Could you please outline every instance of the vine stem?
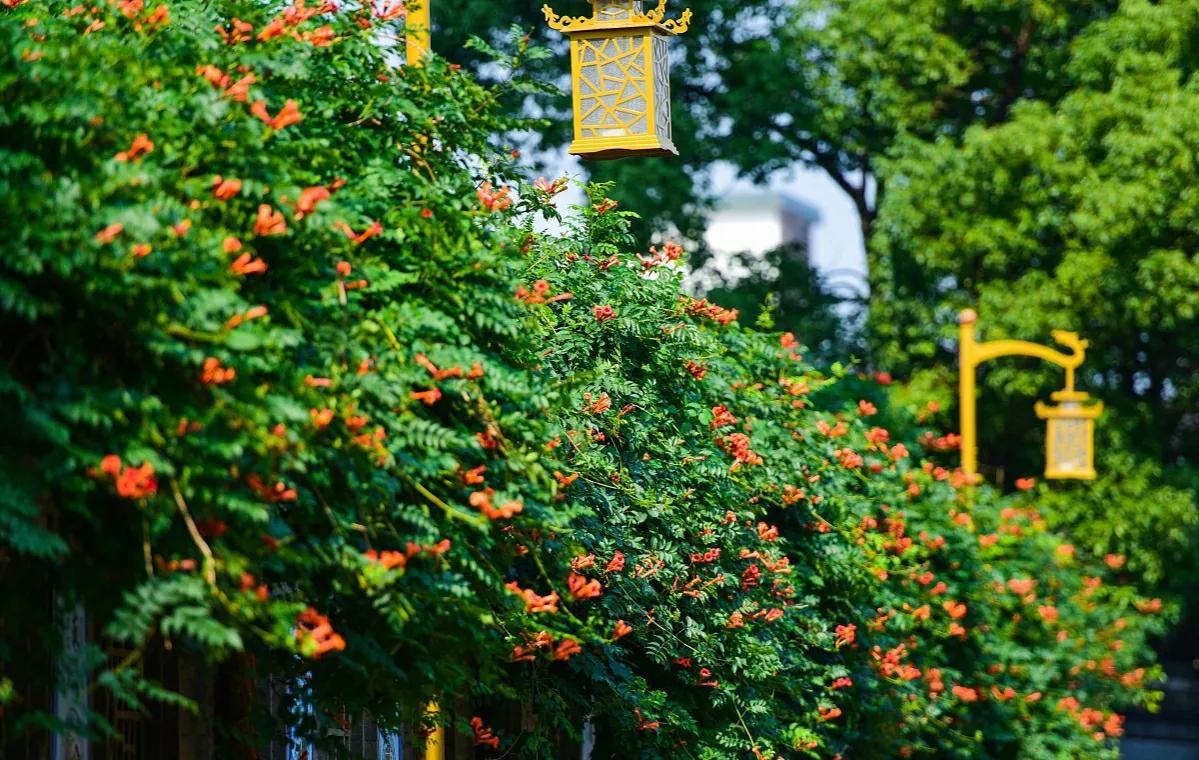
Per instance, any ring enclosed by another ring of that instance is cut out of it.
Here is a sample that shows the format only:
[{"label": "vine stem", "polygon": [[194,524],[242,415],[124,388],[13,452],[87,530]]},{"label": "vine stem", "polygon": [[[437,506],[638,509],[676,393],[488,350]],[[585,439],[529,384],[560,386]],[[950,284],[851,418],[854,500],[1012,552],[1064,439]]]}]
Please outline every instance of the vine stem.
[{"label": "vine stem", "polygon": [[200,533],[194,521],[181,491],[176,481],[173,478],[170,482],[176,504],[184,520],[192,539],[205,558],[205,577],[208,583],[215,588],[217,584],[215,558],[211,549]]}]

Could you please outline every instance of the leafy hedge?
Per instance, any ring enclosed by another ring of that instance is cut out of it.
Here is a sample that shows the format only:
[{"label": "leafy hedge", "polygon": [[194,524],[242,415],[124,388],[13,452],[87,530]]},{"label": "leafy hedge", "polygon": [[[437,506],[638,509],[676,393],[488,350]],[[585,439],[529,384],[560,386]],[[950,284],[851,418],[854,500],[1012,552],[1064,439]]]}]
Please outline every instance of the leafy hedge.
[{"label": "leafy hedge", "polygon": [[[343,709],[369,711],[386,727],[416,726],[429,699],[472,706],[458,724],[482,749],[541,757],[592,723],[602,756],[1103,756],[1122,731],[1118,710],[1155,700],[1147,639],[1166,622],[1161,603],[1122,583],[1122,557],[1088,557],[1047,528],[1032,492],[1010,499],[921,460],[914,434],[885,430],[877,386],[805,363],[795,339],[740,328],[734,312],[681,295],[678,246],[639,252],[605,186],[556,233],[539,232],[562,184],[518,182],[508,153],[489,142],[506,120],[494,111],[498,95],[440,60],[421,70],[396,69],[392,47],[402,6],[276,7],[232,0],[90,5],[6,0],[0,15],[0,211],[9,224],[0,242],[0,410],[9,427],[0,447],[0,697],[7,732],[54,726],[27,695],[46,679],[58,639],[34,598],[50,589],[59,602],[78,602],[134,655],[109,665],[94,644],[84,664],[102,688],[131,703],[176,698],[138,673],[139,654],[166,646],[217,661],[248,652],[257,670],[292,685],[285,709],[270,717],[316,739]],[[500,726],[504,704],[524,704],[538,717],[522,728]],[[519,37],[496,65],[517,69],[529,51]],[[514,73],[504,88],[535,89]]]}]

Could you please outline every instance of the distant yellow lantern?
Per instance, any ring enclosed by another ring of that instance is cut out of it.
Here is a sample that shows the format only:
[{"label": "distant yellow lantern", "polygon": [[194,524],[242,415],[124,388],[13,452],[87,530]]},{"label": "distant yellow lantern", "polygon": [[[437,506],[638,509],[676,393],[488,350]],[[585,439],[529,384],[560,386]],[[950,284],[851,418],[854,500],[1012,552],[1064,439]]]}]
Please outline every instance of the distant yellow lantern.
[{"label": "distant yellow lantern", "polygon": [[1102,414],[1103,406],[1101,402],[1088,407],[1083,405],[1089,398],[1088,394],[1067,390],[1053,393],[1052,399],[1059,402],[1057,407],[1038,402],[1036,408],[1038,417],[1047,421],[1047,460],[1046,477],[1052,479],[1094,480],[1097,476],[1094,466],[1094,434],[1095,420]]},{"label": "distant yellow lantern", "polygon": [[672,139],[668,38],[688,31],[692,15],[688,8],[677,20],[665,20],[667,0],[661,0],[655,9],[646,11],[641,0],[591,0],[594,9],[591,17],[559,16],[547,4],[542,10],[550,27],[567,34],[571,42],[574,136],[569,152],[590,159],[610,159],[637,156],[678,155]]},{"label": "distant yellow lantern", "polygon": [[968,309],[961,313],[959,350],[961,363],[960,392],[962,470],[968,475],[976,475],[978,468],[976,401],[976,371],[981,364],[1001,357],[1022,356],[1038,358],[1064,368],[1066,377],[1065,389],[1051,395],[1058,405],[1052,406],[1039,402],[1036,407],[1037,416],[1048,421],[1046,478],[1051,479],[1092,480],[1098,477],[1094,467],[1094,437],[1095,421],[1103,412],[1103,403],[1086,406],[1089,395],[1075,390],[1076,371],[1084,364],[1089,343],[1076,333],[1059,330],[1052,332],[1056,342],[1070,349],[1069,355],[1042,345],[1019,340],[1002,340],[979,343],[976,338],[977,313]]}]

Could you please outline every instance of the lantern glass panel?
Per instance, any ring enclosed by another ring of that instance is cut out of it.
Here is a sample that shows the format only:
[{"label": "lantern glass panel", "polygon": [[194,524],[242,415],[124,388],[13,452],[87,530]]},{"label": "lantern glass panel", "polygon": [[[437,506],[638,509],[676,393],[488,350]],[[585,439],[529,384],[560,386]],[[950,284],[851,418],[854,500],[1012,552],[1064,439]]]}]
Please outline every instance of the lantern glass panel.
[{"label": "lantern glass panel", "polygon": [[670,84],[670,66],[668,44],[668,39],[660,35],[654,35],[653,41],[654,92],[655,98],[655,130],[660,140],[667,145],[672,144],[671,97]]},{"label": "lantern glass panel", "polygon": [[1050,453],[1049,471],[1065,475],[1074,474],[1087,474],[1092,470],[1091,453],[1091,440],[1093,421],[1089,419],[1071,418],[1059,418],[1049,421],[1049,433],[1050,441],[1048,449]]},{"label": "lantern glass panel", "polygon": [[648,72],[651,34],[625,34],[578,38],[576,55],[579,64],[577,82],[577,104],[581,138],[602,138],[643,136],[649,134],[649,101],[652,84]]}]

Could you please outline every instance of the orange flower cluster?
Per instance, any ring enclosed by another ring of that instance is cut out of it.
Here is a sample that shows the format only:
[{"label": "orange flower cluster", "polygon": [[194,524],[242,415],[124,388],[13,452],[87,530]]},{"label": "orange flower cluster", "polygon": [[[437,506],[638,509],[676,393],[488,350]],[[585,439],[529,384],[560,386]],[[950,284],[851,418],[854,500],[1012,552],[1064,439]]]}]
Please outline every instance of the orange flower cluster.
[{"label": "orange flower cluster", "polygon": [[713,548],[703,552],[695,552],[690,554],[690,561],[694,564],[708,564],[717,561],[721,555],[721,550],[718,548]]},{"label": "orange flower cluster", "polygon": [[569,180],[566,176],[558,178],[551,182],[543,177],[539,177],[534,183],[534,188],[538,191],[552,197],[565,191],[569,185]]},{"label": "orange flower cluster", "polygon": [[491,487],[481,491],[475,491],[469,498],[470,504],[481,512],[490,520],[511,519],[523,511],[523,504],[518,500],[512,500],[501,506],[496,507],[492,500],[496,492]]},{"label": "orange flower cluster", "polygon": [[424,353],[419,353],[414,356],[414,362],[428,371],[433,380],[439,382],[447,379],[456,378],[478,379],[484,376],[482,364],[475,362],[468,374],[458,365],[447,369],[439,369]]},{"label": "orange flower cluster", "polygon": [[612,320],[617,317],[617,312],[609,305],[598,305],[592,307],[592,313],[597,323],[601,323]]},{"label": "orange flower cluster", "polygon": [[[323,186],[313,186],[302,189],[299,197],[295,203],[295,213],[294,218],[297,222],[301,220],[307,215],[313,213],[318,205],[331,197],[331,191],[327,188]],[[282,201],[287,203],[286,198]]]},{"label": "orange flower cluster", "polygon": [[508,590],[521,597],[525,604],[527,613],[557,613],[559,600],[558,592],[553,592],[545,596],[540,596],[530,589],[521,589],[517,582],[513,581],[504,585]]},{"label": "orange flower cluster", "polygon": [[243,184],[241,180],[230,178],[226,179],[220,175],[215,175],[212,182],[213,194],[218,200],[225,201],[229,200],[234,197],[241,191]]},{"label": "orange flower cluster", "polygon": [[839,625],[834,628],[835,640],[835,644],[837,648],[852,646],[856,640],[856,626],[852,624],[846,625]]},{"label": "orange flower cluster", "polygon": [[250,108],[250,113],[259,119],[273,130],[281,130],[304,120],[295,100],[288,99],[278,113],[274,117],[269,114],[265,101],[259,100],[254,102]]},{"label": "orange flower cluster", "polygon": [[269,587],[265,584],[259,584],[253,574],[244,571],[241,575],[239,586],[240,590],[245,593],[253,592],[256,599],[261,602],[266,602],[269,598]]},{"label": "orange flower cluster", "polygon": [[282,214],[266,204],[261,204],[258,209],[255,220],[254,229],[255,234],[261,236],[272,236],[285,234],[287,230],[286,222]]},{"label": "orange flower cluster", "polygon": [[[270,21],[257,36],[258,42],[265,42],[279,37],[290,36],[295,40],[309,42],[318,46],[329,44],[332,40],[332,29],[326,25],[314,32],[300,33],[297,28],[304,22],[317,15],[326,14],[336,9],[331,1],[312,8],[307,7],[305,0],[296,0],[291,7],[284,9],[283,13]],[[216,30],[226,44],[238,44],[249,41],[253,32],[253,26],[234,17],[231,31],[217,25]]]},{"label": "orange flower cluster", "polygon": [[961,437],[954,433],[948,433],[944,436],[938,437],[929,432],[921,436],[919,440],[922,446],[928,449],[940,452],[946,452],[956,450],[961,447]]},{"label": "orange flower cluster", "polygon": [[735,461],[730,468],[730,472],[735,471],[743,465],[755,466],[763,464],[764,460],[750,448],[751,442],[747,434],[741,433],[733,433],[726,436],[717,437],[714,442],[723,451],[733,457]]},{"label": "orange flower cluster", "polygon": [[219,25],[215,28],[217,32],[221,37],[223,42],[229,45],[236,45],[250,40],[253,30],[252,25],[237,18],[233,18],[229,28]]},{"label": "orange flower cluster", "polygon": [[236,377],[236,370],[232,368],[223,367],[219,359],[213,357],[209,357],[204,360],[201,375],[201,382],[206,385],[216,386],[232,382]]},{"label": "orange flower cluster", "polygon": [[277,503],[295,501],[298,497],[298,492],[281,481],[271,486],[266,485],[257,474],[250,474],[246,480],[248,487],[264,500],[271,503]]},{"label": "orange flower cluster", "polygon": [[568,301],[573,299],[573,293],[565,292],[555,295],[551,295],[551,284],[545,280],[538,280],[533,285],[532,292],[521,285],[515,290],[515,298],[529,305],[536,305]]},{"label": "orange flower cluster", "polygon": [[1007,587],[1012,593],[1022,597],[1026,597],[1033,592],[1036,586],[1036,581],[1031,579],[1018,579],[1012,578],[1007,583]]},{"label": "orange flower cluster", "polygon": [[864,459],[861,455],[849,448],[844,448],[836,451],[835,454],[841,466],[846,469],[859,469],[864,463]]},{"label": "orange flower cluster", "polygon": [[682,246],[672,241],[664,244],[661,250],[655,246],[650,246],[650,256],[645,256],[637,255],[641,262],[643,269],[648,270],[674,262],[681,258],[684,252]]},{"label": "orange flower cluster", "polygon": [[487,746],[494,750],[499,748],[500,739],[494,734],[490,728],[485,726],[483,721],[480,717],[476,716],[471,719],[470,724],[473,732],[474,742],[475,746]]},{"label": "orange flower cluster", "polygon": [[585,405],[583,411],[596,415],[602,414],[608,411],[612,405],[612,400],[607,392],[601,392],[598,398],[593,399],[593,396],[589,393],[584,393],[583,398]]},{"label": "orange flower cluster", "polygon": [[690,299],[686,306],[687,314],[708,318],[722,325],[727,325],[735,321],[739,315],[739,311],[735,309],[729,310],[710,303],[705,299]]},{"label": "orange flower cluster", "polygon": [[121,459],[118,455],[107,455],[100,461],[99,470],[110,477],[113,481],[117,492],[120,497],[133,500],[151,497],[156,495],[158,487],[154,467],[149,463],[144,463],[138,467],[124,466]]},{"label": "orange flower cluster", "polygon": [[346,222],[340,220],[334,223],[334,228],[342,232],[355,246],[359,246],[376,235],[382,233],[383,229],[381,225],[378,221],[372,221],[368,227],[360,233],[356,233]]},{"label": "orange flower cluster", "polygon": [[436,544],[427,546],[420,545],[414,542],[408,542],[405,551],[387,550],[380,552],[373,549],[365,551],[363,556],[371,562],[379,565],[387,570],[405,568],[409,560],[425,553],[437,559],[449,551],[452,545],[449,539],[444,539]]},{"label": "orange flower cluster", "polygon": [[847,435],[849,431],[847,425],[842,421],[838,421],[835,426],[831,426],[824,420],[818,420],[815,426],[820,433],[830,438],[838,438]]},{"label": "orange flower cluster", "polygon": [[296,626],[296,638],[304,655],[319,659],[332,651],[344,651],[346,644],[344,638],[335,632],[326,616],[318,614],[315,609],[309,607],[298,616]]},{"label": "orange flower cluster", "polygon": [[423,391],[413,391],[408,394],[410,398],[421,402],[428,406],[434,406],[442,397],[442,392],[437,387],[432,389]]},{"label": "orange flower cluster", "polygon": [[[1056,708],[1058,712],[1064,711],[1077,721],[1084,729],[1094,731],[1092,737],[1097,741],[1118,737],[1122,735],[1124,718],[1116,713],[1106,714],[1099,710],[1091,708],[1083,708],[1077,699],[1071,695],[1060,699]],[[1094,730],[1099,728],[1103,730]]]},{"label": "orange flower cluster", "polygon": [[908,663],[904,662],[909,653],[905,644],[901,644],[896,647],[885,652],[878,646],[872,648],[871,655],[880,674],[888,678],[897,678],[903,681],[911,681],[917,679],[921,676],[921,671]]},{"label": "orange flower cluster", "polygon": [[605,568],[605,573],[618,573],[624,571],[626,562],[625,555],[619,550],[614,553],[612,558],[607,564]]},{"label": "orange flower cluster", "polygon": [[101,245],[106,245],[112,242],[123,232],[124,228],[123,224],[119,223],[115,223],[109,225],[95,234],[94,240]]},{"label": "orange flower cluster", "polygon": [[636,709],[633,711],[638,725],[638,730],[643,731],[656,731],[660,729],[660,721],[652,721],[644,719],[640,709]]},{"label": "orange flower cluster", "polygon": [[842,710],[838,707],[819,707],[819,719],[822,721],[828,721],[836,719],[842,715]]},{"label": "orange flower cluster", "polygon": [[388,21],[396,19],[404,19],[407,14],[407,10],[404,4],[404,0],[388,0],[378,5],[372,2],[372,9],[376,17],[382,21]]},{"label": "orange flower cluster", "polygon": [[267,306],[260,305],[251,308],[245,312],[240,314],[236,314],[227,321],[225,325],[225,330],[231,330],[247,322],[267,316],[269,312]]},{"label": "orange flower cluster", "polygon": [[318,429],[324,429],[331,423],[335,416],[334,409],[325,408],[319,410],[314,408],[309,410],[313,425]]},{"label": "orange flower cluster", "polygon": [[569,590],[575,600],[581,601],[601,596],[603,592],[602,587],[598,580],[590,580],[576,572],[571,572],[567,580]]},{"label": "orange flower cluster", "polygon": [[246,74],[237,81],[233,81],[231,76],[215,66],[209,65],[197,67],[196,73],[204,78],[225,96],[237,102],[244,102],[248,99],[249,89],[257,80],[254,74]]},{"label": "orange flower cluster", "polygon": [[702,381],[706,375],[708,371],[707,367],[700,363],[693,361],[687,361],[685,364],[685,368],[692,377],[697,381]]},{"label": "orange flower cluster", "polygon": [[494,212],[506,210],[512,206],[512,200],[509,196],[510,188],[506,187],[498,189],[494,189],[491,182],[484,182],[477,190],[477,196],[479,201],[484,208],[489,211]]},{"label": "orange flower cluster", "polygon": [[147,134],[141,133],[134,138],[129,149],[116,154],[115,160],[121,162],[139,162],[142,157],[150,152],[155,148],[154,144],[150,139]]},{"label": "orange flower cluster", "polygon": [[784,486],[781,498],[784,506],[790,506],[807,498],[806,491],[793,485],[788,484]]}]

